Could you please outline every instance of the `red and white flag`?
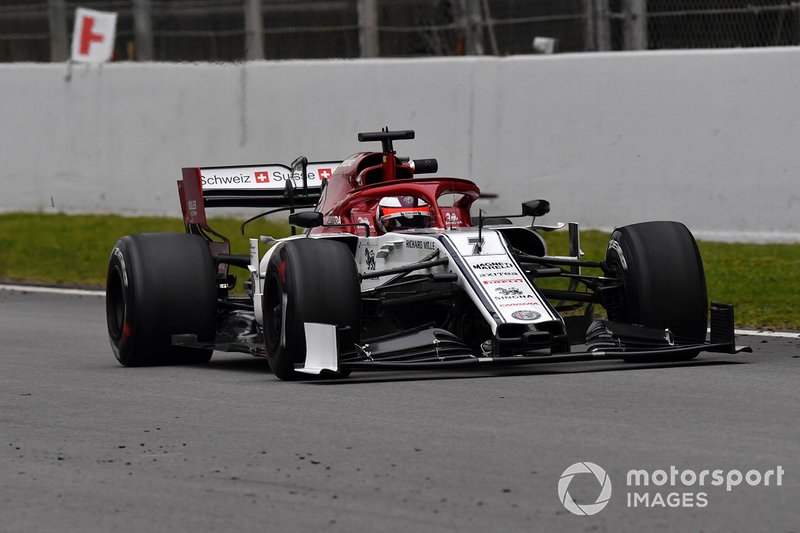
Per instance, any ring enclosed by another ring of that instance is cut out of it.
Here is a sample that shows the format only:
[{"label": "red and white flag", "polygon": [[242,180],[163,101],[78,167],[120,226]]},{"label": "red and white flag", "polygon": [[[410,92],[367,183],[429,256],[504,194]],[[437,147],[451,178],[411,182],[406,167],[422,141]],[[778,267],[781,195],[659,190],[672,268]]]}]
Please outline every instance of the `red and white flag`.
[{"label": "red and white flag", "polygon": [[83,8],[76,8],[75,21],[72,43],[71,60],[77,62],[97,64],[109,61],[113,54],[117,13],[104,12]]}]

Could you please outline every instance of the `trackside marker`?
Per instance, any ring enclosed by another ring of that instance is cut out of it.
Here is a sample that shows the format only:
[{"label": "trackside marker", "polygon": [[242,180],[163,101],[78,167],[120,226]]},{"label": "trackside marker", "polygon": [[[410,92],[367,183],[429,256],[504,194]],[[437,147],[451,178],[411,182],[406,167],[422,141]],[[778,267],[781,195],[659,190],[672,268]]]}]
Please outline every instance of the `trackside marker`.
[{"label": "trackside marker", "polygon": [[102,43],[104,40],[104,34],[100,33],[94,33],[93,31],[95,19],[87,16],[82,19],[82,28],[80,34],[80,56],[90,56],[90,46],[92,42]]},{"label": "trackside marker", "polygon": [[75,21],[71,51],[71,62],[94,64],[97,65],[111,60],[114,48],[117,14],[113,12],[105,12],[82,8],[77,8],[75,14]]}]

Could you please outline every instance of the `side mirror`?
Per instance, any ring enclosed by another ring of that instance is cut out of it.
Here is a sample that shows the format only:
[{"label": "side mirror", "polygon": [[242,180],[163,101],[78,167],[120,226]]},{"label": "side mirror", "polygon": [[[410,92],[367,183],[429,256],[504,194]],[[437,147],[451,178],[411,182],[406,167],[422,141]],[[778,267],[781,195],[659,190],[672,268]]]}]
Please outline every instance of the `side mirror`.
[{"label": "side mirror", "polygon": [[532,200],[522,203],[522,212],[524,216],[539,217],[548,214],[550,210],[550,205],[548,201],[540,199]]},{"label": "side mirror", "polygon": [[306,211],[308,212],[293,213],[288,218],[290,225],[307,229],[323,226],[323,215],[321,212],[313,211]]}]

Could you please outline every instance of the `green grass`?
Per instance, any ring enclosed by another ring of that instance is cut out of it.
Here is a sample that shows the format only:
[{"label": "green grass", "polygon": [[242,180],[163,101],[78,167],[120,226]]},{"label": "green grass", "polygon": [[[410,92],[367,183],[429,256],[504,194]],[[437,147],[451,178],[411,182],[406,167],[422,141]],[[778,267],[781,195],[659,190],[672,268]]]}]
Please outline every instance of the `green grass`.
[{"label": "green grass", "polygon": [[[161,217],[125,217],[109,215],[80,215],[11,213],[0,215],[0,279],[13,282],[25,282],[92,287],[104,287],[108,257],[114,244],[119,237],[133,233],[156,232],[184,232],[182,219]],[[288,235],[289,229],[285,224],[260,220],[247,225],[245,237],[240,234],[241,219],[210,219],[211,228],[231,239],[232,253],[249,253],[248,238],[269,235],[280,237]]]},{"label": "green grass", "polygon": [[[800,330],[800,314],[797,310],[800,287],[800,244],[752,244],[709,242],[699,241],[699,246],[705,269],[708,293],[710,301],[735,304],[736,325],[765,328]],[[601,260],[604,256],[609,234],[597,231],[582,231],[581,236],[581,246],[587,260]],[[545,234],[550,254],[566,254],[568,249],[566,232]]]},{"label": "green grass", "polygon": [[[0,279],[6,281],[92,287],[104,286],[108,256],[117,238],[127,234],[144,232],[183,231],[182,220],[174,218],[16,213],[0,214]],[[714,301],[736,304],[736,324],[743,326],[800,330],[800,313],[796,312],[800,287],[800,244],[782,245],[765,245],[699,242],[707,277],[709,298]],[[239,234],[240,219],[211,219],[210,226],[231,239],[234,253],[248,253],[248,238],[261,235],[286,236],[289,228],[284,224],[260,220],[248,225],[245,237]],[[608,238],[607,234],[595,231],[586,231],[581,234],[582,248],[588,260],[601,260],[604,254]],[[546,235],[551,253],[565,254],[567,250],[566,231]]]}]

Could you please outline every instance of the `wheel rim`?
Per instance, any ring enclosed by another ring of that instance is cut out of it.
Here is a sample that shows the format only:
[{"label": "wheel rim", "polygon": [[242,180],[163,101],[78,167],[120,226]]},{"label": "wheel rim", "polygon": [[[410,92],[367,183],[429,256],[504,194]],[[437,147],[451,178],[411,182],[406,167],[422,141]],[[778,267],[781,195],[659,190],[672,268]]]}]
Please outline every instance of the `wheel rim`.
[{"label": "wheel rim", "polygon": [[283,300],[281,287],[276,275],[271,275],[265,291],[265,305],[263,310],[267,347],[272,351],[279,345],[282,331],[283,313]]},{"label": "wheel rim", "polygon": [[616,254],[610,254],[606,257],[606,261],[607,268],[604,273],[610,277],[619,278],[621,286],[618,295],[619,300],[615,306],[606,308],[607,315],[610,320],[625,320],[627,311],[626,312],[627,291],[628,291],[625,271],[619,258]]},{"label": "wheel rim", "polygon": [[119,340],[123,334],[126,316],[126,304],[122,276],[117,267],[114,267],[109,278],[107,293],[107,302],[108,324],[109,332],[114,340]]}]

